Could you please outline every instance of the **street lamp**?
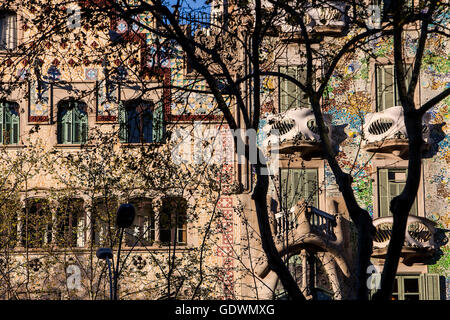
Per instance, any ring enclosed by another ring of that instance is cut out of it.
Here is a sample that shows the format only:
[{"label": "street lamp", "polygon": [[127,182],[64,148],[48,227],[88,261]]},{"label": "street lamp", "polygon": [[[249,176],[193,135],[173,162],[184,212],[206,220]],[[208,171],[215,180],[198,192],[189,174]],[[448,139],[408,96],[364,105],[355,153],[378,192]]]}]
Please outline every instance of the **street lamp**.
[{"label": "street lamp", "polygon": [[117,285],[119,273],[119,264],[121,251],[121,247],[123,236],[125,229],[130,227],[134,221],[135,213],[135,207],[131,204],[121,204],[117,212],[116,220],[116,224],[119,229],[119,244],[117,258],[117,263],[113,267],[113,275],[111,275],[111,267],[109,259],[113,259],[112,249],[108,248],[99,248],[97,251],[97,256],[99,259],[106,260],[108,265],[109,270],[110,288],[110,300],[117,300]]},{"label": "street lamp", "polygon": [[111,301],[113,298],[112,288],[113,290],[112,282],[111,265],[110,258],[111,260],[113,258],[113,254],[111,249],[109,248],[99,248],[96,253],[97,258],[102,260],[106,260],[108,267],[109,271],[110,289],[110,297]]}]

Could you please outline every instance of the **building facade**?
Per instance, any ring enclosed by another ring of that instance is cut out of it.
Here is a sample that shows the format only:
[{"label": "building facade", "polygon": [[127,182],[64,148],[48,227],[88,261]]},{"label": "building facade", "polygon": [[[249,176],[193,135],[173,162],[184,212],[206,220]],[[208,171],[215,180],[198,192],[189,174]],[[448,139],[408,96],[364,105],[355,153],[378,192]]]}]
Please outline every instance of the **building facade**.
[{"label": "building facade", "polygon": [[[237,163],[232,135],[205,81],[195,71],[182,49],[150,30],[160,30],[156,19],[147,13],[133,17],[134,24],[118,15],[88,15],[91,3],[82,1],[71,7],[52,7],[48,14],[65,23],[62,30],[40,37],[53,21],[32,22],[32,16],[43,16],[39,5],[13,3],[0,11],[0,47],[2,84],[0,123],[2,150],[2,230],[3,244],[0,256],[2,298],[95,299],[109,298],[107,265],[94,254],[99,247],[119,247],[114,215],[120,203],[133,203],[137,213],[132,227],[124,233],[122,258],[123,270],[119,283],[120,299],[201,298],[245,299],[285,297],[275,273],[269,269],[258,234],[258,225],[252,193],[256,179],[250,162]],[[275,243],[307,299],[354,299],[355,230],[332,173],[320,149],[320,140],[307,96],[290,81],[273,75],[262,75],[261,118],[256,141],[269,159],[278,154],[279,169],[272,177],[267,198]],[[396,86],[391,39],[382,37],[370,39],[364,49],[348,55],[332,75],[322,102],[330,137],[342,167],[354,177],[354,190],[360,205],[370,213],[375,229],[371,290],[376,287],[377,272],[381,272],[393,223],[388,202],[402,191],[407,173],[408,142]],[[393,296],[397,299],[444,300],[448,289],[448,248],[445,244],[445,229],[449,228],[446,166],[448,162],[448,97],[424,115],[424,149],[420,188],[409,217],[406,238]],[[305,75],[304,41],[296,28],[281,20],[263,45],[263,68],[283,73],[303,82]],[[423,104],[449,85],[448,46],[442,36],[431,37],[415,98],[417,105]],[[312,46],[319,51],[351,34],[345,3],[337,1],[329,6],[312,7],[307,12],[308,29],[318,38]],[[184,33],[215,42],[222,27],[246,29],[223,19],[223,12],[231,14],[234,8],[218,4],[209,15],[179,15]],[[234,77],[250,67],[243,48],[236,46],[229,60]],[[414,25],[405,34],[405,61],[412,63],[417,45]],[[226,101],[236,119],[242,119],[231,94]],[[318,87],[323,61],[314,61]],[[276,146],[269,130],[280,130]],[[241,90],[252,92],[251,83],[244,83]],[[244,101],[250,113],[252,100]]]}]

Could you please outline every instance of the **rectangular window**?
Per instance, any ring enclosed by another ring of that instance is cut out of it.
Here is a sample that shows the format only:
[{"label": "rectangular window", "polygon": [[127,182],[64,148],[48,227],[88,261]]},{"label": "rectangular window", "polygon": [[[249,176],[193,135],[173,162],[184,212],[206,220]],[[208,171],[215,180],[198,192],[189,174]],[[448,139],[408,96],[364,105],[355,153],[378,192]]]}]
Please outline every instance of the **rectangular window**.
[{"label": "rectangular window", "polygon": [[440,288],[439,275],[435,274],[421,274],[419,275],[398,275],[395,280],[394,285],[392,296],[392,300],[409,300],[413,301],[424,300],[440,300]]},{"label": "rectangular window", "polygon": [[[381,169],[378,169],[378,185],[379,217],[392,216],[389,208],[391,200],[402,192],[406,182],[407,173],[407,169],[391,168],[385,168]],[[417,196],[409,214],[412,215],[417,215],[418,209],[417,200]]]},{"label": "rectangular window", "polygon": [[318,208],[318,168],[312,168],[304,169],[298,168],[300,169],[281,169],[281,180],[280,191],[282,207],[287,210],[294,206],[299,200],[303,200],[312,206]]},{"label": "rectangular window", "polygon": [[17,16],[14,12],[6,11],[2,11],[0,14],[0,50],[14,50],[17,46]]},{"label": "rectangular window", "polygon": [[81,245],[82,235],[83,229],[84,209],[83,199],[77,199],[73,198],[71,199],[63,199],[59,204],[57,212],[56,223],[56,245],[63,247],[76,247]]},{"label": "rectangular window", "polygon": [[136,213],[134,220],[132,225],[127,232],[126,239],[126,245],[131,247],[138,246],[148,246],[152,245],[155,240],[155,230],[156,232],[154,214],[151,201],[150,199],[134,199],[129,202],[135,207]]},{"label": "rectangular window", "polygon": [[95,245],[99,245],[110,246],[114,239],[115,235],[115,225],[116,217],[118,206],[118,202],[116,198],[99,197],[94,199],[92,204],[91,211],[91,224],[90,228],[91,232],[91,240]]},{"label": "rectangular window", "polygon": [[14,144],[18,144],[19,140],[19,106],[17,103],[9,102],[0,102],[0,143],[9,145]]},{"label": "rectangular window", "polygon": [[[397,106],[401,104],[397,87],[396,82],[396,74],[395,70],[394,65],[376,65],[375,75],[376,79],[376,109],[378,113],[392,107]],[[406,65],[406,84],[408,85],[410,81],[412,73],[412,66],[409,64]]]},{"label": "rectangular window", "polygon": [[[302,107],[307,108],[310,106],[308,98],[304,92],[296,85],[291,81],[284,78],[280,78],[279,95],[279,100],[280,112],[283,112],[289,109]],[[279,66],[279,72],[290,76],[294,78],[304,84],[306,83],[306,71],[299,66]]]},{"label": "rectangular window", "polygon": [[185,199],[178,197],[171,197],[169,198],[164,198],[162,206],[159,215],[159,240],[161,243],[166,245],[175,243],[180,244],[187,244],[187,203]]},{"label": "rectangular window", "polygon": [[120,106],[119,109],[119,137],[121,142],[126,143],[141,143],[162,142],[165,128],[164,125],[164,116],[163,103],[156,106],[150,101],[132,101]]},{"label": "rectangular window", "polygon": [[87,110],[87,106],[85,103],[76,101],[65,101],[60,104],[58,111],[58,144],[82,144],[87,142],[88,120]]},{"label": "rectangular window", "polygon": [[21,230],[21,238],[22,246],[30,248],[38,248],[50,243],[52,240],[52,216],[49,205],[47,200],[43,199],[27,199],[25,207]]}]

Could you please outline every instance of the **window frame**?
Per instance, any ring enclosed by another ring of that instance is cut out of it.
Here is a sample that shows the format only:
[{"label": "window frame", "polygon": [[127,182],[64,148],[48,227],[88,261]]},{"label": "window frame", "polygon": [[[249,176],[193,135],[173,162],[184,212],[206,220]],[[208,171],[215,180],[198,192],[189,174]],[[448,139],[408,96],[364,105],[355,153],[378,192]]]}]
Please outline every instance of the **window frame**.
[{"label": "window frame", "polygon": [[[171,196],[162,198],[162,204],[159,210],[159,214],[160,215],[156,216],[157,223],[156,225],[158,229],[155,234],[157,234],[157,243],[163,246],[177,245],[178,246],[184,246],[188,244],[187,226],[188,224],[187,219],[187,215],[188,203],[186,199],[182,197],[175,196],[169,197]],[[177,208],[182,207],[182,214],[181,216],[176,213],[174,215],[174,211],[168,212],[164,210],[169,207],[168,204],[169,201],[177,201]],[[167,212],[169,216],[168,220],[169,224],[167,229],[162,227],[161,219],[167,217]],[[167,232],[170,237],[169,241],[162,241],[161,231]],[[179,241],[180,231],[184,241]],[[180,219],[182,223],[182,226],[179,225]]]},{"label": "window frame", "polygon": [[[80,227],[84,227],[85,223],[86,216],[85,203],[83,199],[78,197],[74,197],[70,198],[64,198],[59,201],[55,215],[55,234],[54,241],[56,246],[65,248],[70,247],[83,247],[85,238],[84,229],[81,232]],[[68,217],[61,217],[61,209],[62,207],[66,208],[65,212],[68,213]],[[61,235],[61,227],[64,227],[66,222],[65,218],[68,218],[68,230],[63,230]],[[76,223],[74,226],[73,221],[74,213],[77,214]],[[69,241],[61,241],[60,236]]]},{"label": "window frame", "polygon": [[[379,187],[378,170],[386,168],[399,169],[404,169],[408,167],[408,160],[398,160],[394,158],[385,158],[383,154],[379,154],[374,157],[373,162],[373,168],[370,173],[370,177],[372,181],[373,199],[373,218],[381,218],[380,214],[379,199]],[[422,164],[419,187],[416,198],[417,202],[417,216],[421,217],[425,217],[425,209],[424,182],[424,164]]]},{"label": "window frame", "polygon": [[[134,100],[122,101],[119,105],[119,139],[122,144],[136,144],[159,143],[163,141],[165,131],[164,112],[164,107],[162,103],[155,103],[151,100],[136,99]],[[134,111],[139,119],[139,124],[137,128],[139,137],[138,141],[130,141],[131,134],[130,115],[130,110]],[[151,124],[149,129],[145,124],[146,121],[144,112],[149,112],[150,120],[146,119]],[[149,132],[150,138],[145,139],[145,131]]]},{"label": "window frame", "polygon": [[[150,198],[142,197],[139,197],[130,199],[129,203],[135,207],[136,213],[132,226],[128,230],[127,237],[126,235],[125,245],[129,247],[141,247],[152,246],[157,240],[157,229],[158,231],[156,220],[154,208],[152,200]],[[139,229],[139,235],[137,236],[134,234],[137,226]],[[144,217],[142,222],[139,217]],[[148,214],[139,214],[141,213],[150,213]],[[149,211],[146,211],[148,207]]]},{"label": "window frame", "polygon": [[[307,95],[299,87],[295,85],[290,81],[282,77],[278,77],[278,113],[284,112],[291,109],[298,108],[310,108],[309,99],[303,95]],[[306,70],[302,70],[302,65],[298,64],[294,65],[278,65],[278,72],[289,75],[293,77],[299,81],[305,83],[306,81]],[[295,87],[295,91],[293,99],[295,101],[295,105],[289,107],[289,86]],[[284,100],[287,99],[288,108],[284,108]],[[295,74],[290,73],[289,70],[295,68]],[[313,80],[315,84],[315,77]]]},{"label": "window frame", "polygon": [[[293,167],[290,168],[280,168],[279,171],[279,178],[280,176],[279,187],[281,200],[280,205],[281,203],[281,209],[289,211],[289,209],[284,201],[288,201],[284,195],[284,191],[283,187],[284,181],[283,176],[283,172],[287,172],[287,182],[289,185],[289,177],[291,177],[290,172],[295,171],[301,171],[299,176],[302,181],[307,178],[308,172],[315,172],[316,178],[316,183],[315,200],[313,206],[319,209],[320,205],[320,194],[319,190],[320,178],[319,174],[320,168],[316,167],[305,167],[303,168]],[[301,182],[299,179],[296,189],[297,189]],[[291,206],[292,207],[298,202],[293,202]],[[308,189],[304,192],[309,192],[309,186]],[[306,199],[305,202],[309,202]],[[297,192],[293,195],[295,196]],[[289,194],[289,191],[286,193]]]},{"label": "window frame", "polygon": [[[377,66],[387,66],[391,65],[394,66],[394,62],[392,57],[379,57],[375,59],[370,59],[369,65],[370,75],[370,80],[369,88],[371,91],[371,96],[372,112],[382,112],[378,106],[378,94],[377,71]],[[421,93],[420,95],[421,88],[420,84],[420,73],[419,76],[416,88],[414,95],[414,102],[418,105],[420,105]],[[410,57],[406,57],[403,62],[410,67],[406,69],[408,74],[412,72],[414,60]],[[393,91],[398,92],[397,88],[396,83],[393,87]],[[395,74],[393,80],[395,83]]]},{"label": "window frame", "polygon": [[[20,141],[20,107],[18,103],[13,101],[4,100],[0,102],[0,144],[5,146],[8,145],[18,145]],[[10,128],[10,135],[7,132],[8,121]],[[16,116],[11,111],[11,109],[15,109]],[[9,122],[6,117],[9,113]],[[7,136],[8,143],[5,142]],[[15,130],[14,128],[18,128]]]},{"label": "window frame", "polygon": [[[68,100],[64,100],[58,103],[57,120],[57,143],[61,145],[82,145],[87,143],[89,127],[88,122],[89,116],[86,102],[79,100],[70,99]],[[77,128],[78,130],[80,139],[78,142],[76,136]],[[71,118],[67,120],[62,119],[65,117]],[[64,110],[67,113],[63,114]],[[70,134],[68,133],[70,127]],[[80,115],[84,115],[81,118]],[[70,135],[70,139],[67,137]]]},{"label": "window frame", "polygon": [[[28,248],[41,248],[47,245],[52,244],[54,239],[53,234],[53,215],[51,209],[49,200],[43,197],[31,197],[26,199],[25,200],[25,205],[23,209],[23,214],[20,223],[20,234],[18,238],[21,247]],[[36,222],[31,225],[31,236],[30,233],[30,226],[27,219],[37,216],[38,219],[43,218],[43,220]],[[34,204],[39,204],[36,209],[36,212],[32,212],[31,209]],[[43,239],[37,239],[41,237]]]},{"label": "window frame", "polygon": [[[12,45],[11,47],[10,43],[11,39],[10,39],[6,39],[5,43],[3,45],[3,40],[0,34],[0,52],[10,51],[14,51],[18,48],[19,44],[19,36],[20,36],[19,32],[20,16],[18,15],[16,10],[10,10],[12,9],[6,10],[7,9],[3,10],[0,10],[0,25],[3,24],[1,20],[6,19],[11,16],[14,16],[13,36]],[[8,26],[7,32],[5,33],[10,33],[9,28]],[[7,38],[8,38],[12,35],[7,35]]]},{"label": "window frame", "polygon": [[[378,196],[377,198],[379,211],[378,213],[379,217],[386,217],[393,216],[389,209],[390,203],[394,197],[399,195],[403,190],[408,172],[407,168],[398,168],[400,167],[393,168],[389,167],[387,168],[377,168],[377,176],[378,182],[377,186]],[[386,170],[387,180],[388,185],[386,186],[387,190],[387,196],[383,196],[381,191],[383,179],[382,181],[381,176],[381,170]],[[402,181],[391,181],[389,177],[390,173],[396,173],[396,172],[400,173],[405,174],[405,178],[404,182]],[[417,195],[415,201],[409,215],[413,215],[418,216],[418,197]],[[387,214],[382,213],[382,208],[385,206],[382,206],[382,198],[388,198],[387,209]],[[402,190],[397,190],[398,192],[394,195],[392,195],[391,188],[391,183],[395,183]],[[399,186],[403,183],[403,187]]]}]

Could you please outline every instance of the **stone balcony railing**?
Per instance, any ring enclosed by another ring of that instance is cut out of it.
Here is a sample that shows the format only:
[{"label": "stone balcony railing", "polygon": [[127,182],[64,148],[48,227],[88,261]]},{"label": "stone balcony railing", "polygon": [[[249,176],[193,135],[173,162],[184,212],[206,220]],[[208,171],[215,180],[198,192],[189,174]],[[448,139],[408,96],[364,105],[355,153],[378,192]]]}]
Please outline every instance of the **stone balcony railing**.
[{"label": "stone balcony railing", "polygon": [[[303,158],[309,158],[321,155],[320,137],[319,132],[312,109],[306,108],[295,108],[274,115],[270,115],[266,118],[267,122],[262,129],[266,137],[263,142],[263,146],[266,151],[276,151],[282,154],[288,154],[297,153]],[[332,116],[328,114],[324,114],[324,120],[328,130],[328,134],[334,145],[333,127],[331,125]]]},{"label": "stone balcony railing", "polygon": [[[404,118],[403,108],[400,106],[396,106],[387,109],[381,112],[369,113],[365,116],[364,135],[364,141],[363,146],[366,151],[381,153],[392,153],[393,155],[403,157],[407,155],[408,147],[408,141]],[[425,148],[429,145],[430,135],[430,116],[427,112],[423,117],[422,121],[423,127],[423,139],[425,143]]]},{"label": "stone balcony railing", "polygon": [[[404,264],[409,265],[415,263],[423,262],[433,256],[435,252],[439,247],[435,240],[436,230],[434,222],[423,217],[413,216],[408,216],[404,245],[401,252],[401,256]],[[386,257],[388,246],[392,236],[393,216],[374,219],[373,224],[376,229],[375,235],[373,239],[373,252],[372,257],[382,259]]]},{"label": "stone balcony railing", "polygon": [[[343,1],[329,1],[326,3],[320,3],[320,5],[312,5],[306,10],[305,21],[305,25],[308,32],[317,34],[338,35],[342,33],[347,27],[348,22],[347,15],[347,4]],[[285,22],[281,27],[281,31],[285,33],[300,33],[300,27],[297,25],[293,25]]]}]

